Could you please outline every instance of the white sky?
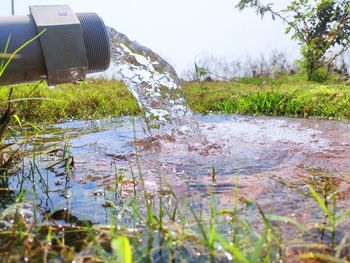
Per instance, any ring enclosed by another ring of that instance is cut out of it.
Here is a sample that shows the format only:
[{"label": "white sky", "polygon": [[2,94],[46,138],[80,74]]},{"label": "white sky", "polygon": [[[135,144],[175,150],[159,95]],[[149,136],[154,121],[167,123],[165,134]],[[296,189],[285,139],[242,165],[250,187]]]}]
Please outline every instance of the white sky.
[{"label": "white sky", "polygon": [[[196,55],[204,53],[229,59],[243,57],[248,54],[254,57],[262,53],[269,53],[274,49],[283,50],[294,58],[298,55],[298,49],[297,44],[284,34],[284,26],[281,22],[273,21],[267,17],[262,21],[252,10],[247,10],[241,13],[234,8],[238,0],[98,0],[15,0],[15,15],[24,15],[29,13],[27,6],[41,4],[68,4],[77,12],[96,12],[103,18],[106,24],[127,35],[130,39],[135,40],[155,51],[170,62],[180,72],[193,66]],[[11,15],[11,0],[0,0],[1,4],[0,15]],[[288,0],[276,0],[279,4],[288,3]]]}]

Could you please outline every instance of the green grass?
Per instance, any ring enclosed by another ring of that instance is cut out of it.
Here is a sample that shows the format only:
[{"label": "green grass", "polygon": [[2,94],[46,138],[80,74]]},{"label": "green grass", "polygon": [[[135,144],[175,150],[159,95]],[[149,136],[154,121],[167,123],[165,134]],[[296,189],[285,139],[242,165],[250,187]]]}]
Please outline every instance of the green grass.
[{"label": "green grass", "polygon": [[[35,84],[26,84],[15,86],[12,99],[15,101],[17,115],[22,119],[37,123],[41,123],[45,122],[50,123],[62,120],[100,118],[110,116],[118,116],[139,114],[140,110],[135,99],[122,83],[113,81],[97,80],[88,80],[78,84],[73,84],[59,85],[52,89],[46,86],[46,84],[42,84],[35,88]],[[5,109],[5,103],[8,99],[9,88],[5,87],[0,87],[0,102],[1,100],[0,111]]]},{"label": "green grass", "polygon": [[262,79],[245,78],[241,79],[236,82],[208,82],[203,84],[194,82],[188,83],[184,83],[184,88],[186,96],[191,107],[194,112],[207,113],[214,112],[233,113],[255,115],[306,117],[320,117],[325,118],[350,119],[350,86],[343,83],[339,83],[332,81],[323,84],[304,81],[299,75],[281,77],[277,79]]},{"label": "green grass", "polygon": [[[300,75],[281,76],[277,79],[259,78],[242,78],[235,82],[183,82],[184,93],[192,110],[196,113],[206,114],[211,112],[226,113],[234,113],[252,115],[334,118],[338,119],[350,119],[350,89],[349,85],[332,80],[322,84],[314,82],[307,82]],[[48,88],[45,84],[41,84],[33,91],[35,84],[15,85],[13,99],[16,105],[16,112],[20,119],[37,123],[51,123],[63,120],[74,119],[83,119],[98,118],[110,116],[135,115],[141,113],[137,103],[123,83],[116,81],[101,80],[89,80],[75,85],[71,84],[59,85],[52,89]],[[8,101],[9,87],[0,87],[0,115],[6,110],[6,101]]]}]

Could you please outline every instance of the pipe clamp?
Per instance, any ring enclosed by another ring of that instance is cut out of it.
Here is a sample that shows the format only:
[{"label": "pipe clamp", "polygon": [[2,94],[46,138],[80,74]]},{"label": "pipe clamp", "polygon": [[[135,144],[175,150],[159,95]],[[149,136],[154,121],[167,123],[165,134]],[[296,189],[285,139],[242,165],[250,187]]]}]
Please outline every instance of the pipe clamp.
[{"label": "pipe clamp", "polygon": [[69,6],[63,5],[55,5],[43,6],[30,6],[30,12],[35,22],[38,34],[39,33],[46,30],[40,37],[40,41],[46,67],[47,75],[47,81],[49,85],[84,80],[88,69],[88,64],[82,28],[79,19]]}]

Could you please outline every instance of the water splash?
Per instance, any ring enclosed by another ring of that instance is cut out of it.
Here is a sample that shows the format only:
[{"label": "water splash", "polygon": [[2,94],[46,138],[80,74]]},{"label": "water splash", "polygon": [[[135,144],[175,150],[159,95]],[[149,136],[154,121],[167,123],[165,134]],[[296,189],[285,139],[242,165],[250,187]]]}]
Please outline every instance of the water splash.
[{"label": "water splash", "polygon": [[158,55],[149,49],[133,41],[131,41],[124,35],[112,28],[108,28],[110,36],[112,52],[111,69],[116,75],[112,76],[124,81],[138,102],[140,107],[145,111],[146,126],[148,131],[154,131],[155,129],[162,130],[171,126],[171,130],[181,134],[195,134],[199,132],[190,109],[187,104],[186,99],[184,98],[179,79],[173,67]]}]

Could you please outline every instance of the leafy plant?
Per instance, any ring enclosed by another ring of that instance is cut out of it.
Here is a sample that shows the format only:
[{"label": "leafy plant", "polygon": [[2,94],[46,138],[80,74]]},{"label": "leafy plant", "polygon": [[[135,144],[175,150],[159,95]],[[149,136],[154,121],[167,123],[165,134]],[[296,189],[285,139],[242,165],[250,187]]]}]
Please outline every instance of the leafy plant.
[{"label": "leafy plant", "polygon": [[[302,63],[306,72],[308,80],[324,80],[327,76],[327,72],[321,68],[325,67],[329,70],[334,60],[350,48],[350,0],[344,0],[339,1],[335,0],[294,0],[285,8],[279,11],[273,10],[273,4],[264,4],[258,0],[240,0],[236,6],[240,11],[250,7],[255,9],[257,14],[263,18],[265,14],[269,13],[273,19],[281,19],[286,25],[286,33],[292,33],[292,39],[296,40],[300,46],[303,58]],[[328,51],[336,51],[332,54]]]}]

